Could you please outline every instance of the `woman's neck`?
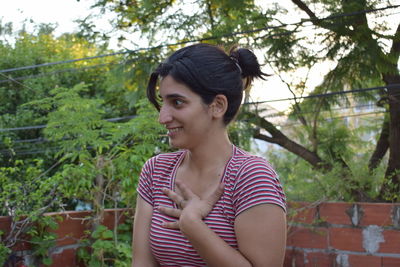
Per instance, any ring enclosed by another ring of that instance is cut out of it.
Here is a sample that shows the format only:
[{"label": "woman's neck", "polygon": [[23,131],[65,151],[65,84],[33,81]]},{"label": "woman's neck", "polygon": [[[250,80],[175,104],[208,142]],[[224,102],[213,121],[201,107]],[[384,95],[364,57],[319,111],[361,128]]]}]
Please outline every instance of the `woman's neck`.
[{"label": "woman's neck", "polygon": [[226,162],[231,158],[232,154],[232,145],[229,139],[228,135],[225,130],[225,132],[219,136],[215,136],[212,138],[210,138],[204,142],[202,144],[188,150],[183,163],[193,171],[200,173],[216,167],[225,166]]}]

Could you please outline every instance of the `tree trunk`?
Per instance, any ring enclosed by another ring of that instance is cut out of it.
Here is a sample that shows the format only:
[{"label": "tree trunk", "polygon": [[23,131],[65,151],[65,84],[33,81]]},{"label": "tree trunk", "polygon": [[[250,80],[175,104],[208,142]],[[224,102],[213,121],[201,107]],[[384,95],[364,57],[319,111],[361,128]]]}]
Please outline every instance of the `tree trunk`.
[{"label": "tree trunk", "polygon": [[400,24],[399,24],[393,39],[393,43],[388,57],[388,64],[390,72],[383,74],[383,79],[388,86],[387,90],[389,109],[389,150],[390,150],[388,166],[385,175],[385,181],[380,192],[380,197],[389,201],[396,201],[400,200],[400,122],[400,74],[397,66],[400,58]]},{"label": "tree trunk", "polygon": [[369,161],[368,168],[371,173],[379,164],[389,148],[389,120],[385,115],[385,119],[382,125],[382,127],[378,142],[372,155]]},{"label": "tree trunk", "polygon": [[388,88],[389,116],[389,152],[390,150],[388,166],[386,170],[385,177],[385,181],[382,187],[379,195],[381,199],[385,199],[389,201],[396,201],[400,200],[400,130],[400,75],[386,75],[385,80],[392,84],[396,84],[396,86]]}]

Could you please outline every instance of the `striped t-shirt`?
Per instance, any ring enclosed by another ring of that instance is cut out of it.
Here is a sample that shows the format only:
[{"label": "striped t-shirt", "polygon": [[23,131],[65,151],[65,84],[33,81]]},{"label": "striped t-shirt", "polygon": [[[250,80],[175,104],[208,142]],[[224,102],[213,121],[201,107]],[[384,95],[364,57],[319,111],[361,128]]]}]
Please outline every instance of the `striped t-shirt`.
[{"label": "striped t-shirt", "polygon": [[[278,205],[286,211],[286,205],[285,196],[279,178],[268,162],[263,158],[251,155],[244,151],[234,146],[233,155],[226,165],[222,179],[225,185],[224,192],[211,211],[203,220],[208,226],[212,230],[233,248],[238,249],[237,241],[234,230],[234,220],[243,211],[256,205],[264,203],[270,203]],[[163,228],[160,224],[177,220],[154,209],[153,214],[150,233],[150,243],[153,254],[161,266],[205,266],[205,262],[200,257],[188,240],[179,230]],[[185,155],[186,149],[177,152],[161,154],[150,159],[145,163],[141,173],[138,188],[138,192],[143,199],[154,207],[163,206],[177,208],[176,204],[165,195],[161,189],[166,188],[174,190],[176,172]]]}]

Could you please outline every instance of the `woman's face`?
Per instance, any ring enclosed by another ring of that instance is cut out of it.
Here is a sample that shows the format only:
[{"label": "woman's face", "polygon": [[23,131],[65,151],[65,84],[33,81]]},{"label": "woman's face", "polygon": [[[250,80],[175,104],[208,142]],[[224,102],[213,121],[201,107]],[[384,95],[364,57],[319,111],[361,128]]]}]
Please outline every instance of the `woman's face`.
[{"label": "woman's face", "polygon": [[204,104],[200,96],[193,92],[186,85],[176,82],[171,76],[167,76],[160,81],[160,94],[162,101],[162,105],[159,116],[159,122],[167,127],[170,145],[177,148],[184,149],[191,149],[199,145],[203,142],[212,137],[210,128],[212,120],[212,114],[208,105]]}]

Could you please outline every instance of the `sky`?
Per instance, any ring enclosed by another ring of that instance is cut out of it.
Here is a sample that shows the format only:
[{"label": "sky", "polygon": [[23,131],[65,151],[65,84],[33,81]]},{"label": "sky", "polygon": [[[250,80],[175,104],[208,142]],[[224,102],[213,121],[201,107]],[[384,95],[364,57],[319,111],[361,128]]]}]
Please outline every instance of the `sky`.
[{"label": "sky", "polygon": [[82,0],[79,2],[75,0],[0,0],[0,17],[3,17],[3,23],[11,21],[17,27],[26,19],[32,19],[38,23],[58,23],[58,27],[56,33],[69,32],[76,30],[77,28],[73,21],[76,19],[82,19],[89,14],[89,7],[95,1],[89,0]]}]

